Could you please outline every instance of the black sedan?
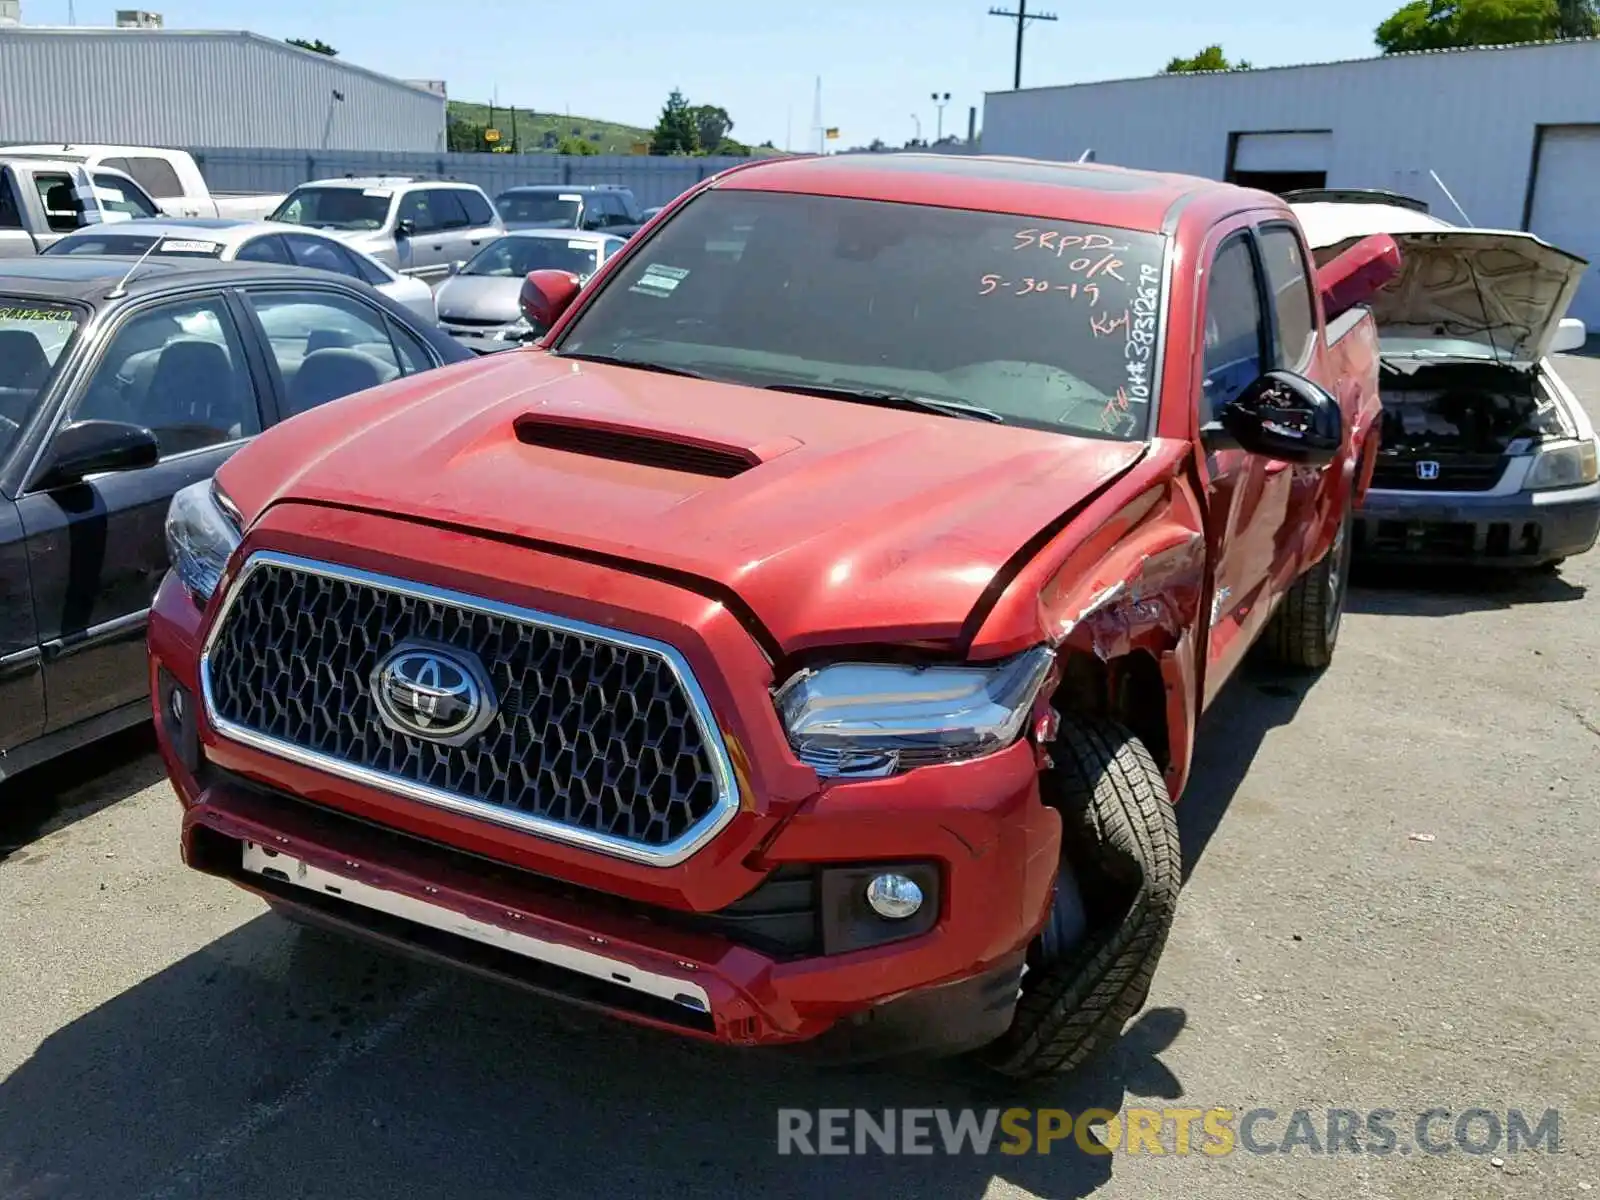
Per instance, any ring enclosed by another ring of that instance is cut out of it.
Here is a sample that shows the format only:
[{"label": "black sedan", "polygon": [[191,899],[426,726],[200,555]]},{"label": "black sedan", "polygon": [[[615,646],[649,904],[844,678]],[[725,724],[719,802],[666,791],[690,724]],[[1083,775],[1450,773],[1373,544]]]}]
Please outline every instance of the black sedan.
[{"label": "black sedan", "polygon": [[127,258],[46,257],[0,262],[0,778],[149,717],[144,625],[154,592],[168,565],[163,524],[174,492],[206,477],[256,433],[296,413],[395,378],[475,357],[436,327],[357,281],[321,272],[246,263],[149,261],[134,268]]}]

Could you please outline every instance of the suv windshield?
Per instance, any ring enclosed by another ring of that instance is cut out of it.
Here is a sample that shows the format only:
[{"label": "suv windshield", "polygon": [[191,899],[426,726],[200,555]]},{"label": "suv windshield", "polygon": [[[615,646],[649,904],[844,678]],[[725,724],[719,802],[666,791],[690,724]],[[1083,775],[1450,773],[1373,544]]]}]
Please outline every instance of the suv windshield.
[{"label": "suv windshield", "polygon": [[304,187],[292,192],[268,220],[326,229],[347,230],[377,230],[385,225],[394,193],[386,189],[360,189],[353,187]]},{"label": "suv windshield", "polygon": [[542,193],[509,192],[498,197],[495,203],[503,221],[515,225],[557,228],[577,227],[581,201],[577,196]]},{"label": "suv windshield", "polygon": [[1153,393],[1165,241],[1161,235],[1098,225],[928,206],[794,194],[719,190],[703,193],[657,232],[575,319],[556,352],[642,363],[756,385],[811,387],[932,399],[980,407],[1016,425],[1135,441],[1147,436]]},{"label": "suv windshield", "polygon": [[46,300],[0,294],[0,461],[8,455],[20,431],[32,417],[40,397],[45,393],[85,317],[81,309]]},{"label": "suv windshield", "polygon": [[461,275],[478,276],[522,276],[539,269],[556,269],[568,271],[586,280],[596,269],[597,248],[593,242],[552,237],[524,237],[510,236],[496,240],[473,257],[461,270]]}]

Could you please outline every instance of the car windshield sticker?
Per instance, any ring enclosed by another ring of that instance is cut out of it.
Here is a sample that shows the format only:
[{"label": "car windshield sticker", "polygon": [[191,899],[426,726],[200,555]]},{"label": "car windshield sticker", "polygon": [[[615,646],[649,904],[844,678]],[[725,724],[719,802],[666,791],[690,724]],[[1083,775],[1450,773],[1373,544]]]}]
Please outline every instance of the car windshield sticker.
[{"label": "car windshield sticker", "polygon": [[591,250],[594,248],[592,243],[580,240],[569,240],[567,243],[569,249],[580,250]]},{"label": "car windshield sticker", "polygon": [[634,285],[629,288],[630,292],[665,298],[670,295],[689,273],[688,269],[674,267],[658,264],[650,264]]},{"label": "car windshield sticker", "polygon": [[70,324],[76,321],[75,314],[69,309],[46,309],[26,307],[0,307],[0,321],[63,323]]},{"label": "car windshield sticker", "polygon": [[383,189],[363,189],[363,196],[388,200],[392,195],[391,191]]},{"label": "car windshield sticker", "polygon": [[177,239],[166,239],[160,245],[159,249],[160,253],[179,254],[190,254],[209,255],[216,254],[220,248],[218,243],[208,241]]},{"label": "car windshield sticker", "polygon": [[558,199],[565,202],[581,202],[582,198],[580,194],[559,194]]}]

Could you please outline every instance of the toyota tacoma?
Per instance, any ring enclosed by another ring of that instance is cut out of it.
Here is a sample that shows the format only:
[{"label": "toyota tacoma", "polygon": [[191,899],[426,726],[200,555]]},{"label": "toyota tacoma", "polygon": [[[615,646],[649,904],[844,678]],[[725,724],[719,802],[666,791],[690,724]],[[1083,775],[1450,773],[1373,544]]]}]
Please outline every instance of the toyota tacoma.
[{"label": "toyota tacoma", "polygon": [[1326,665],[1340,631],[1352,510],[1366,485],[1378,434],[1377,337],[1361,301],[1399,268],[1394,241],[1378,235],[1316,270],[1290,207],[1268,194],[1186,177],[1011,159],[900,155],[785,159],[732,168],[683,195],[587,286],[559,271],[529,278],[546,336],[534,346],[383,386],[286,421],[174,500],[167,525],[174,565],[156,599],[148,640],[160,747],[182,804],[186,864],[249,889],[291,916],[667,1029],[728,1044],[807,1047],[833,1057],[971,1053],[994,1070],[1023,1078],[1075,1067],[1142,1006],[1173,917],[1182,875],[1174,808],[1190,770],[1197,718],[1257,639],[1292,668]]}]

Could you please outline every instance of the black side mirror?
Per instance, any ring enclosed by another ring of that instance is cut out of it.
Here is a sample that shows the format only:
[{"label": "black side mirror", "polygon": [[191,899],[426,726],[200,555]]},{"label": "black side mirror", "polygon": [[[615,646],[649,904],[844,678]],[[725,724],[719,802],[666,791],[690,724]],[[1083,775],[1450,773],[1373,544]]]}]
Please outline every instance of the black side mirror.
[{"label": "black side mirror", "polygon": [[1298,464],[1321,465],[1332,461],[1343,444],[1343,414],[1336,399],[1318,384],[1292,372],[1274,369],[1261,375],[1215,415],[1217,419],[1201,430],[1209,449],[1238,448],[1248,453]]},{"label": "black side mirror", "polygon": [[104,472],[138,469],[156,464],[161,456],[157,439],[150,429],[123,422],[104,420],[85,420],[66,425],[56,433],[47,461],[48,465],[37,486],[55,488],[81,482],[88,475]]},{"label": "black side mirror", "polygon": [[395,236],[398,238],[409,238],[413,236],[415,232],[415,225],[413,220],[409,219],[400,219],[395,226]]}]

